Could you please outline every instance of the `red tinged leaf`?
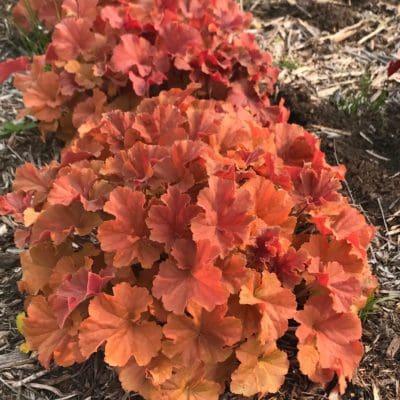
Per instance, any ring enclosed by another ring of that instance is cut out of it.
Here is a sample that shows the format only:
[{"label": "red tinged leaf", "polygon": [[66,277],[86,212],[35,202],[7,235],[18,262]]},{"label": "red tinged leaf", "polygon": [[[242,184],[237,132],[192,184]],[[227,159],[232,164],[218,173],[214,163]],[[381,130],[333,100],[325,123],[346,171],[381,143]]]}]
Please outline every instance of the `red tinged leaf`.
[{"label": "red tinged leaf", "polygon": [[[183,56],[191,49],[195,49],[198,47],[202,46],[203,42],[202,38],[198,30],[190,26],[189,24],[173,21],[170,13],[166,13],[160,28],[160,32],[161,46],[169,53],[175,57]],[[182,69],[182,62],[179,62],[179,69]],[[186,69],[190,69],[189,64]]]},{"label": "red tinged leaf", "polygon": [[251,195],[247,190],[241,188],[237,189],[234,181],[215,177],[210,177],[209,182],[209,187],[202,190],[197,197],[198,205],[202,207],[204,211],[192,220],[192,230],[195,241],[204,240],[209,240],[219,247],[224,254],[235,246],[244,244],[249,240],[250,224],[254,218],[250,215],[251,205]]},{"label": "red tinged leaf", "polygon": [[228,358],[231,352],[230,347],[237,343],[241,338],[242,328],[241,323],[236,317],[225,317],[227,306],[218,306],[211,312],[207,312],[199,306],[194,305],[187,308],[191,316],[177,316],[171,313],[168,317],[167,323],[163,328],[164,336],[170,340],[163,343],[163,351],[170,359],[182,361],[188,367],[199,361],[207,363],[216,363],[221,362]]},{"label": "red tinged leaf", "polygon": [[19,192],[13,192],[0,196],[0,215],[8,215],[12,214],[14,218],[15,218],[17,222],[22,222],[23,218],[22,213],[31,205],[32,199],[32,194],[26,194]]},{"label": "red tinged leaf", "polygon": [[392,76],[394,74],[399,70],[400,70],[400,60],[391,60],[388,66],[388,77]]},{"label": "red tinged leaf", "polygon": [[192,219],[200,210],[198,206],[190,204],[191,200],[189,195],[181,193],[177,187],[173,186],[160,198],[165,205],[154,205],[150,208],[147,220],[146,221],[147,225],[151,231],[150,235],[150,239],[158,242],[164,244],[167,250],[171,248],[174,243],[177,239],[191,238],[190,225]]},{"label": "red tinged leaf", "polygon": [[298,197],[300,204],[303,200],[308,205],[320,205],[324,201],[338,201],[341,195],[337,191],[342,187],[336,173],[326,170],[317,171],[312,168],[304,167],[300,173],[298,180],[295,181],[296,196]]},{"label": "red tinged leaf", "polygon": [[154,52],[150,43],[144,38],[129,34],[121,35],[121,43],[114,50],[113,57],[111,61],[114,69],[119,72],[128,72],[134,65],[137,69],[139,74],[144,77],[149,75],[152,70],[152,56]]},{"label": "red tinged leaf", "polygon": [[67,17],[73,17],[84,18],[90,20],[95,20],[97,15],[96,7],[99,1],[97,0],[64,0],[62,4],[62,8],[65,13]]},{"label": "red tinged leaf", "polygon": [[356,277],[349,274],[344,271],[343,266],[336,262],[329,262],[326,264],[320,263],[318,259],[314,259],[311,263],[307,270],[314,275],[318,284],[328,289],[333,302],[332,307],[338,313],[351,311],[350,309],[355,299],[360,297],[362,293],[360,282]]},{"label": "red tinged leaf", "polygon": [[113,295],[102,293],[91,300],[89,307],[89,317],[81,323],[79,338],[79,343],[83,356],[88,357],[105,343],[105,361],[112,366],[125,366],[132,355],[138,366],[147,365],[157,354],[161,347],[162,328],[155,323],[142,319],[142,314],[147,311],[152,302],[152,298],[146,289],[135,286],[131,287],[128,283],[120,283],[113,287]]},{"label": "red tinged leaf", "polygon": [[[124,73],[129,73],[129,79],[132,81],[134,90],[138,96],[144,96],[148,95],[148,91],[151,84],[160,84],[167,79],[165,74],[169,68],[169,61],[167,57],[157,50],[157,48],[151,45],[145,38],[129,34],[121,36],[121,42],[114,50],[113,56],[111,60],[111,66],[116,71]],[[131,69],[135,67],[135,72]]]},{"label": "red tinged leaf", "polygon": [[25,71],[29,68],[30,62],[29,57],[25,56],[22,56],[15,59],[10,58],[5,61],[0,63],[0,84],[1,84],[10,76],[17,72]]},{"label": "red tinged leaf", "polygon": [[[350,379],[356,366],[359,362],[363,353],[360,341],[361,335],[361,323],[358,317],[353,312],[341,313],[335,312],[332,307],[332,301],[329,297],[321,296],[317,296],[309,299],[306,303],[303,310],[296,313],[295,320],[301,324],[297,329],[296,334],[299,340],[300,346],[310,343],[310,340],[316,340],[316,348],[319,354],[319,361],[322,368],[334,370],[342,379],[346,378]],[[301,359],[300,368],[306,370],[310,369],[305,359]]]},{"label": "red tinged leaf", "polygon": [[293,289],[296,285],[300,283],[302,279],[302,275],[306,268],[306,264],[308,260],[308,254],[303,250],[296,250],[291,246],[286,253],[280,255],[272,261],[271,266],[271,271],[276,273],[277,276],[282,283],[283,287]]},{"label": "red tinged leaf", "polygon": [[155,278],[153,284],[153,295],[157,298],[162,298],[163,305],[168,311],[172,311],[176,314],[183,314],[187,305],[191,301],[203,307],[208,311],[212,311],[217,306],[225,303],[228,297],[228,292],[221,280],[222,274],[220,270],[212,264],[212,260],[216,257],[217,253],[211,245],[209,241],[199,241],[195,246],[192,242],[184,240],[178,240],[172,250],[172,255],[176,258],[178,263],[170,259],[161,263],[159,273]]},{"label": "red tinged leaf", "polygon": [[282,336],[288,328],[288,320],[294,316],[296,311],[297,305],[295,295],[288,289],[282,288],[281,284],[275,274],[265,271],[261,275],[254,271],[249,280],[242,288],[240,294],[240,304],[256,305],[262,315],[259,338],[262,343],[275,340]]},{"label": "red tinged leaf", "polygon": [[293,124],[277,124],[274,126],[275,134],[275,140],[278,154],[284,161],[286,165],[303,167],[304,163],[312,161],[316,150],[317,139],[313,136],[307,133],[301,126]]},{"label": "red tinged leaf", "polygon": [[51,359],[54,358],[57,364],[66,367],[70,366],[76,362],[83,362],[84,358],[79,350],[77,336],[77,327],[79,324],[79,319],[74,322],[72,320],[61,329],[45,297],[41,296],[35,296],[31,301],[28,307],[27,312],[28,316],[24,320],[23,329],[29,348],[38,352],[38,357],[40,362],[45,368],[49,368]]},{"label": "red tinged leaf", "polygon": [[67,61],[75,59],[82,55],[87,60],[96,47],[95,42],[95,34],[91,31],[92,23],[88,18],[80,18],[70,17],[68,18],[64,18],[60,23],[56,25],[53,35],[52,45],[59,59],[62,60]]},{"label": "red tinged leaf", "polygon": [[50,188],[54,178],[57,172],[57,168],[53,168],[50,166],[46,166],[38,170],[32,163],[27,163],[16,169],[16,176],[13,185],[13,189],[17,192],[19,191],[33,194],[33,202],[35,205],[44,201]]},{"label": "red tinged leaf", "polygon": [[374,232],[374,228],[370,226],[366,223],[365,217],[347,203],[347,201],[342,202],[331,202],[325,203],[318,209],[312,211],[312,221],[320,232],[325,235],[332,234],[338,240],[346,240],[354,245],[358,249],[364,253],[373,237]]},{"label": "red tinged leaf", "polygon": [[236,351],[236,355],[240,363],[239,367],[233,372],[230,388],[233,393],[251,396],[259,394],[261,397],[268,393],[276,393],[282,385],[289,368],[289,362],[286,353],[278,349],[274,341],[262,344],[254,338],[250,338],[247,342],[243,343]]},{"label": "red tinged leaf", "polygon": [[58,178],[54,180],[52,188],[48,195],[48,202],[53,205],[58,204],[66,206],[70,205],[75,200],[80,200],[83,206],[86,211],[96,211],[102,208],[107,197],[112,188],[111,184],[103,180],[100,180],[92,168],[84,168],[80,165],[78,166],[67,167],[62,170],[61,171]]},{"label": "red tinged leaf", "polygon": [[103,288],[112,278],[112,276],[107,276],[103,277],[82,267],[79,271],[67,277],[57,289],[53,295],[49,297],[49,302],[60,326],[63,327],[67,318],[80,303],[93,296],[101,292]]},{"label": "red tinged leaf", "polygon": [[105,166],[102,172],[107,175],[118,175],[123,177],[127,183],[129,182],[137,188],[141,188],[146,185],[158,187],[160,183],[158,178],[155,173],[156,165],[167,157],[168,153],[167,149],[163,146],[142,144],[142,142],[137,142],[126,152],[122,151],[116,154],[115,158],[109,158],[106,162]]},{"label": "red tinged leaf", "polygon": [[98,228],[98,236],[101,243],[101,248],[107,252],[114,252],[113,263],[115,267],[119,267],[128,266],[136,262],[140,262],[144,268],[151,268],[153,264],[160,256],[160,251],[158,247],[155,243],[148,239],[149,233],[145,223],[147,215],[145,208],[145,197],[143,193],[132,190],[128,188],[120,187],[111,192],[110,199],[104,206],[105,211],[115,216],[115,220],[105,222]]}]

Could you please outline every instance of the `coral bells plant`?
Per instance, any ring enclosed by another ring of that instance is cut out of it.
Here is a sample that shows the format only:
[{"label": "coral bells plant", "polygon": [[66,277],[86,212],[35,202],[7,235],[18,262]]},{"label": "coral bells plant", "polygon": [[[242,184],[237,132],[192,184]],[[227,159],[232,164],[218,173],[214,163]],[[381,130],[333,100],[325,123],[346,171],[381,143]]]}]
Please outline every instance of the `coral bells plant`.
[{"label": "coral bells plant", "polygon": [[[339,391],[343,393],[362,356],[361,324],[357,314],[377,284],[368,267],[366,250],[374,231],[339,192],[345,169],[328,165],[315,137],[297,125],[280,123],[265,127],[255,121],[250,111],[235,108],[230,102],[198,99],[192,95],[196,88],[186,90],[174,89],[142,101],[134,112],[114,111],[100,115],[97,122],[85,127],[63,151],[60,161],[38,168],[28,163],[17,170],[13,192],[0,198],[0,209],[3,214],[12,214],[17,224],[16,243],[25,249],[21,255],[22,275],[19,287],[27,296],[23,333],[30,349],[36,352],[43,366],[49,367],[52,360],[63,367],[82,362],[98,351],[104,352],[104,362],[117,369],[123,389],[140,393],[145,399],[217,399],[227,388],[234,393],[246,396],[278,392],[291,366],[296,366],[313,381],[325,386],[336,377]],[[297,340],[278,341],[285,335]]]},{"label": "coral bells plant", "polygon": [[225,100],[237,107],[246,107],[264,125],[285,120],[287,112],[283,105],[272,106],[269,101],[279,70],[273,66],[270,54],[260,50],[254,36],[246,31],[251,20],[250,14],[241,12],[235,0],[198,0],[194,1],[174,0],[63,0],[20,0],[13,12],[16,20],[24,29],[31,29],[28,16],[32,13],[52,31],[52,39],[45,55],[35,56],[28,67],[26,57],[18,62],[10,62],[0,65],[0,76],[4,78],[12,72],[25,71],[17,74],[14,84],[22,92],[25,108],[20,116],[29,115],[37,119],[43,134],[56,131],[64,138],[71,137],[86,119],[97,124],[102,113],[115,109],[130,110],[144,97],[156,96],[161,90],[175,87],[184,88],[191,83],[199,83],[196,97]]}]

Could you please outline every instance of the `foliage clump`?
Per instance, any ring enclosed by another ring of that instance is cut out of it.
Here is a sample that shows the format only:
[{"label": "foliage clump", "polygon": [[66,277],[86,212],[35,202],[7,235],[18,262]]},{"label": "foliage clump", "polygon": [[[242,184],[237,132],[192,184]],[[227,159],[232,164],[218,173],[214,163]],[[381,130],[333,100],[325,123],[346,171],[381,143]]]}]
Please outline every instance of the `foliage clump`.
[{"label": "foliage clump", "polygon": [[[187,87],[190,83],[199,83],[196,97],[224,100],[236,106],[249,108],[254,116],[264,125],[285,120],[287,112],[283,106],[272,106],[269,99],[278,75],[278,69],[273,66],[270,54],[260,50],[254,36],[246,31],[251,21],[250,14],[242,12],[234,0],[163,0],[131,1],[97,0],[20,0],[14,10],[14,17],[21,27],[27,31],[32,30],[32,14],[53,33],[51,40],[44,55],[34,56],[28,71],[17,75],[14,84],[23,94],[25,109],[21,115],[31,115],[40,122],[39,127],[44,136],[49,132],[57,132],[62,138],[69,139],[81,124],[84,117],[90,112],[97,121],[102,113],[113,109],[130,110],[139,103],[141,98],[155,96],[162,90]],[[7,73],[14,72],[8,65]]]},{"label": "foliage clump", "polygon": [[[52,360],[61,367],[84,361],[99,349],[104,350],[104,361],[117,369],[124,390],[139,392],[145,399],[215,399],[229,387],[233,393],[249,396],[277,392],[283,383],[291,363],[298,361],[301,372],[315,382],[326,385],[337,375],[340,393],[344,390],[362,356],[361,323],[357,315],[376,286],[368,265],[366,250],[374,231],[339,192],[345,168],[328,166],[316,138],[298,125],[276,123],[266,127],[255,120],[251,111],[236,107],[227,101],[196,99],[197,85],[186,88],[163,91],[156,97],[144,100],[132,111],[114,110],[86,120],[68,147],[63,150],[61,160],[39,168],[28,163],[17,170],[13,192],[0,198],[0,213],[13,215],[19,226],[15,235],[17,244],[25,249],[21,255],[23,275],[18,288],[27,294],[27,315],[22,326],[29,348],[36,351],[42,364],[48,368]],[[293,348],[280,347],[277,341],[285,335],[298,337]]]}]

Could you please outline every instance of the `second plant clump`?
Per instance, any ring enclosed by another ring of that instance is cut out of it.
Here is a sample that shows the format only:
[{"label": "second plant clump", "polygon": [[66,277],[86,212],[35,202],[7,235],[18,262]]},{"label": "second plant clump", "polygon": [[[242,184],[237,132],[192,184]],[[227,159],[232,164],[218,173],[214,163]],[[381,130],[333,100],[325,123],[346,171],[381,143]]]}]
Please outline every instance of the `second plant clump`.
[{"label": "second plant clump", "polygon": [[249,15],[241,12],[234,1],[210,0],[183,1],[173,0],[126,1],[71,0],[34,0],[28,10],[25,1],[21,0],[13,12],[20,25],[29,31],[32,13],[52,31],[52,39],[45,55],[8,61],[0,67],[0,79],[11,72],[28,69],[16,76],[15,84],[23,93],[25,113],[38,119],[42,133],[56,132],[69,141],[58,160],[40,168],[28,163],[17,170],[12,193],[0,197],[0,214],[12,214],[17,225],[15,241],[21,249],[22,277],[18,288],[26,294],[27,315],[22,324],[27,348],[38,353],[40,363],[47,368],[53,360],[61,367],[84,361],[102,348],[105,362],[116,368],[124,390],[137,392],[149,400],[215,400],[229,387],[232,392],[247,396],[278,392],[292,364],[313,381],[326,387],[336,376],[342,394],[363,354],[360,320],[357,315],[377,286],[367,262],[367,250],[374,230],[340,192],[345,168],[329,166],[316,138],[298,125],[287,124],[288,112],[282,105],[272,106],[269,99],[278,74],[269,54],[261,51],[252,35],[243,31],[250,23]]}]

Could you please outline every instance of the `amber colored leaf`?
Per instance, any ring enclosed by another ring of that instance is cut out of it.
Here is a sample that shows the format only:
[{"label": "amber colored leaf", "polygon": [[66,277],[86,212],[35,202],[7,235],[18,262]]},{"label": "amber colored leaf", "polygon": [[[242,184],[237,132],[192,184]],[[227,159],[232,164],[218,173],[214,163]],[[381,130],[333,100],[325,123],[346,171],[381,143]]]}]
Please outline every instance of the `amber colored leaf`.
[{"label": "amber colored leaf", "polygon": [[302,245],[302,249],[306,251],[311,257],[318,257],[323,263],[332,262],[337,262],[342,265],[345,271],[351,273],[358,273],[362,271],[365,263],[361,257],[361,256],[352,245],[345,240],[337,240],[333,238],[329,238],[323,235],[319,234],[317,235],[311,235],[309,241]]},{"label": "amber colored leaf", "polygon": [[146,221],[147,225],[151,229],[150,239],[165,244],[166,249],[170,249],[176,239],[190,238],[191,234],[189,227],[192,219],[199,211],[199,207],[190,204],[190,196],[181,192],[177,187],[172,187],[160,198],[165,205],[154,205],[150,208],[148,217]]},{"label": "amber colored leaf", "polygon": [[168,358],[163,355],[159,355],[151,360],[151,362],[146,366],[140,366],[132,359],[123,367],[119,368],[119,379],[124,390],[127,391],[136,392],[148,399],[161,400],[161,391],[158,385],[162,384],[172,376],[173,364]]},{"label": "amber colored leaf", "polygon": [[240,320],[234,317],[225,317],[227,306],[218,306],[212,312],[208,312],[197,305],[188,306],[188,311],[192,317],[169,314],[167,323],[163,328],[164,337],[171,340],[163,343],[163,351],[169,358],[173,359],[176,357],[188,366],[193,365],[196,361],[200,360],[206,363],[216,363],[224,361],[231,353],[230,347],[237,343],[241,338],[242,328]]},{"label": "amber colored leaf", "polygon": [[284,334],[288,327],[288,320],[294,316],[297,306],[295,295],[288,289],[282,288],[281,284],[276,275],[265,270],[261,275],[254,271],[249,280],[242,288],[240,294],[240,304],[257,305],[262,315],[259,339],[264,343],[272,340],[276,340]]},{"label": "amber colored leaf", "polygon": [[11,75],[17,72],[25,71],[29,66],[29,57],[25,56],[23,56],[13,59],[11,58],[6,60],[0,63],[0,84],[1,84]]},{"label": "amber colored leaf", "polygon": [[234,295],[229,297],[228,304],[228,315],[233,316],[237,318],[241,321],[243,329],[242,332],[242,339],[246,339],[259,332],[260,325],[261,319],[261,312],[255,307],[251,305],[244,304],[240,304],[240,300],[239,295]]},{"label": "amber colored leaf", "polygon": [[132,355],[139,367],[149,363],[152,358],[156,356],[161,347],[162,328],[154,322],[142,320],[141,315],[147,311],[152,302],[152,298],[146,289],[135,286],[131,287],[128,283],[124,282],[113,287],[113,296],[103,293],[99,294],[89,302],[89,317],[81,323],[79,342],[81,351],[86,357],[95,352],[105,343],[105,361],[112,366],[124,366]]},{"label": "amber colored leaf", "polygon": [[258,394],[262,396],[268,393],[276,393],[283,383],[289,368],[289,362],[286,353],[278,349],[274,341],[262,344],[254,338],[250,338],[236,350],[236,355],[241,364],[233,373],[230,387],[232,392],[246,396],[252,396]]},{"label": "amber colored leaf", "polygon": [[310,340],[310,343],[300,344],[298,345],[298,349],[297,358],[300,364],[300,368],[302,373],[306,375],[314,382],[324,384],[328,384],[334,377],[334,370],[330,369],[325,369],[321,367],[320,362],[320,355],[316,346],[315,340]]},{"label": "amber colored leaf", "polygon": [[247,281],[248,277],[248,270],[246,267],[247,262],[246,258],[243,254],[240,253],[236,254],[232,254],[226,257],[221,261],[217,262],[217,266],[221,269],[222,273],[222,277],[223,281],[231,294],[238,293],[243,284]]},{"label": "amber colored leaf", "polygon": [[289,215],[294,205],[293,201],[288,193],[283,189],[278,190],[272,182],[259,176],[251,179],[243,186],[246,188],[253,194],[255,203],[255,214],[264,221],[267,226],[277,226],[283,224],[289,217]]},{"label": "amber colored leaf", "polygon": [[58,120],[61,116],[61,105],[65,99],[60,90],[60,79],[59,75],[52,71],[48,71],[40,74],[30,87],[28,87],[24,93],[23,99],[25,106],[29,109],[31,114],[40,120],[46,122],[51,123],[55,120]]},{"label": "amber colored leaf", "polygon": [[136,262],[140,262],[144,268],[151,268],[152,264],[159,258],[160,250],[156,244],[148,239],[149,232],[145,222],[147,215],[145,208],[145,197],[142,192],[134,191],[127,187],[117,187],[110,195],[110,200],[104,205],[104,211],[116,216],[115,220],[105,222],[98,228],[98,236],[103,250],[109,252],[114,252],[113,262],[115,267],[120,267],[127,266]]},{"label": "amber colored leaf", "polygon": [[61,327],[63,327],[67,318],[77,306],[85,300],[99,293],[103,288],[112,278],[112,276],[106,276],[104,277],[90,271],[83,267],[78,271],[72,274],[65,279],[53,294],[49,298],[49,302],[54,313]]},{"label": "amber colored leaf", "polygon": [[202,207],[204,212],[193,218],[191,227],[195,241],[206,239],[219,246],[222,252],[224,253],[236,246],[246,243],[249,237],[250,229],[250,224],[254,219],[249,213],[251,206],[251,194],[245,189],[237,189],[234,181],[215,177],[210,177],[209,182],[209,187],[202,190],[198,196],[198,205]]},{"label": "amber colored leaf", "polygon": [[160,104],[151,112],[138,112],[133,126],[139,133],[146,143],[172,146],[175,141],[187,139],[187,135],[185,129],[181,126],[185,123],[185,119],[182,115],[180,110],[176,106],[169,104]]},{"label": "amber colored leaf", "polygon": [[205,375],[205,371],[203,367],[195,364],[192,368],[181,368],[168,380],[161,386],[163,398],[161,399],[170,400],[218,400],[219,396],[223,390],[221,385],[218,383],[208,379]]},{"label": "amber colored leaf", "polygon": [[201,241],[194,245],[193,242],[186,240],[177,240],[171,254],[178,260],[174,262],[171,258],[161,263],[158,275],[155,277],[153,285],[153,295],[157,298],[162,298],[163,305],[168,311],[172,311],[177,314],[183,314],[186,307],[191,300],[209,311],[212,311],[216,305],[220,305],[225,303],[229,294],[221,279],[222,275],[221,270],[213,265],[212,260],[215,259],[216,255],[209,241]]},{"label": "amber colored leaf", "polygon": [[22,273],[22,278],[18,283],[19,290],[28,292],[30,294],[35,295],[41,290],[45,290],[50,283],[50,278],[54,268],[59,260],[72,252],[71,248],[67,245],[57,246],[49,242],[42,242],[20,254]]},{"label": "amber colored leaf", "polygon": [[67,207],[60,205],[54,205],[49,207],[41,213],[33,227],[31,241],[33,245],[45,240],[51,239],[56,244],[63,243],[70,234],[75,233],[81,236],[89,234],[94,228],[98,226],[101,220],[97,213],[89,212],[85,211],[79,203],[74,203]]},{"label": "amber colored leaf", "polygon": [[28,315],[24,320],[24,334],[30,349],[38,352],[38,357],[40,362],[45,368],[49,368],[51,359],[54,357],[55,362],[59,365],[66,367],[78,362],[85,361],[79,350],[75,324],[72,320],[62,328],[59,327],[57,320],[52,311],[46,299],[42,296],[37,296],[32,298],[27,310]]},{"label": "amber colored leaf", "polygon": [[[298,337],[300,345],[309,344],[311,340],[316,340],[316,347],[319,353],[320,363],[321,368],[334,370],[342,381],[342,389],[344,385],[343,380],[346,378],[351,378],[354,371],[362,356],[363,350],[360,342],[361,334],[361,322],[355,313],[350,312],[342,313],[335,312],[332,307],[332,300],[327,296],[316,296],[310,298],[306,303],[303,310],[297,312],[295,318],[300,324],[296,331],[296,336]],[[309,362],[303,358],[300,367],[303,371],[308,371],[313,369],[312,365],[304,364]]]}]

